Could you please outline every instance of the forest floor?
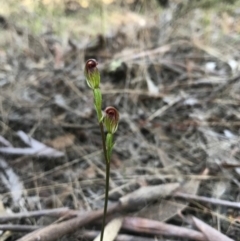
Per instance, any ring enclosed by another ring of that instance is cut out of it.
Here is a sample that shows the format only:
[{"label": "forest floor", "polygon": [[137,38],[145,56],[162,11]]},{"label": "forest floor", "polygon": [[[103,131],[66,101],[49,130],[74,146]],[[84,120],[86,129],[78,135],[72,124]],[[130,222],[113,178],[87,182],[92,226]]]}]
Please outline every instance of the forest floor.
[{"label": "forest floor", "polygon": [[26,240],[92,240],[100,233],[105,187],[105,166],[101,148],[101,138],[94,107],[92,93],[87,86],[83,71],[86,60],[96,58],[101,75],[101,88],[103,95],[103,107],[114,106],[120,111],[120,121],[111,162],[108,227],[112,232],[106,231],[105,241],[199,240],[203,241],[240,240],[240,137],[240,18],[240,0],[229,6],[223,0],[210,7],[170,2],[170,6],[165,8],[158,5],[157,1],[68,1],[64,4],[61,0],[51,1],[0,1],[0,213],[1,241]]}]

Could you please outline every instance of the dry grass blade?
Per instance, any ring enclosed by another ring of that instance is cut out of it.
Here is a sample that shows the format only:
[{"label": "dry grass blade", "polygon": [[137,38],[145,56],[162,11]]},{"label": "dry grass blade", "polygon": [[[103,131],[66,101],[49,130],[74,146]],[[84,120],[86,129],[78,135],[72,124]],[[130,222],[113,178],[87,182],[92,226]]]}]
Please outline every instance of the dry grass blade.
[{"label": "dry grass blade", "polygon": [[[104,230],[104,232],[103,241],[111,241],[115,240],[115,239],[117,236],[122,225],[123,219],[121,218],[116,218],[114,219],[107,224]],[[100,241],[101,234],[100,234],[93,240],[96,241]]]},{"label": "dry grass blade", "polygon": [[228,207],[240,209],[240,203],[238,202],[233,202],[219,199],[213,198],[205,197],[189,194],[178,192],[177,192],[172,195],[175,197],[183,198],[189,201],[191,200],[196,201],[204,202],[209,203],[216,205],[226,206]]},{"label": "dry grass blade", "polygon": [[[53,217],[57,217],[58,218],[63,216],[69,213],[69,208],[67,208],[63,207],[65,208],[60,208],[47,210],[43,210],[28,212],[16,213],[8,214],[2,214],[1,212],[0,219],[0,223],[8,222],[11,221],[19,219],[34,217],[49,216]],[[75,215],[77,214],[75,211]],[[71,214],[71,211],[70,212]]]},{"label": "dry grass blade", "polygon": [[8,239],[11,235],[11,232],[9,231],[5,232],[0,236],[0,241],[4,241]]},{"label": "dry grass blade", "polygon": [[165,106],[164,106],[156,111],[152,114],[149,116],[147,120],[150,121],[151,121],[155,118],[160,116],[170,108],[181,100],[183,98],[180,96],[178,96],[169,101],[169,103]]}]

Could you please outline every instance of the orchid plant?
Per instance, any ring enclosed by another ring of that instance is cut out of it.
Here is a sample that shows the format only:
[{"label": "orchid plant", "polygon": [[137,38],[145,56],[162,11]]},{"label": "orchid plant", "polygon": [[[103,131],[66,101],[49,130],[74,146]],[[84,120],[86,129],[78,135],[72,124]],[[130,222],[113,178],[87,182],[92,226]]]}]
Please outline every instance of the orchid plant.
[{"label": "orchid plant", "polygon": [[[97,67],[98,63],[95,59],[88,59],[85,65],[84,73],[88,86],[92,89],[94,98],[94,103],[101,133],[102,141],[102,145],[106,166],[106,172],[105,195],[104,212],[103,216],[102,227],[100,241],[103,241],[106,216],[108,203],[109,182],[110,172],[110,163],[113,146],[114,145],[113,138],[114,133],[117,131],[119,120],[119,114],[116,108],[110,106],[106,108],[104,112],[102,112],[102,96],[100,88],[100,80],[101,80],[99,71]],[[104,127],[105,127],[107,134],[105,135],[104,131]]]}]

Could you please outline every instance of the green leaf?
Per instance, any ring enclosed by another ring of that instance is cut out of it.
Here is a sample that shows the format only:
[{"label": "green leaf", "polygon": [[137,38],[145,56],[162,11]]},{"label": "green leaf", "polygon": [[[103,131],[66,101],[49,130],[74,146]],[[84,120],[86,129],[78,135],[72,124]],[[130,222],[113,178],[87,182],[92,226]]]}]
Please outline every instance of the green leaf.
[{"label": "green leaf", "polygon": [[97,114],[99,123],[100,122],[101,122],[103,118],[102,113],[102,96],[101,92],[99,88],[97,88],[93,90],[94,95],[94,99],[95,107]]}]

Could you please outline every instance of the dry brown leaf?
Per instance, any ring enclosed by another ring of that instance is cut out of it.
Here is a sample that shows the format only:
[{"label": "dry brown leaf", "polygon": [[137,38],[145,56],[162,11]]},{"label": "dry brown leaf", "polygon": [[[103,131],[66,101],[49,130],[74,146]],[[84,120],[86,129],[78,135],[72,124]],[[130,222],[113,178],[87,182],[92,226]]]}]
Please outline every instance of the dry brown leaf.
[{"label": "dry brown leaf", "polygon": [[208,241],[234,241],[234,240],[221,233],[212,227],[205,223],[199,219],[193,216],[188,219],[207,237]]},{"label": "dry brown leaf", "polygon": [[[103,241],[111,241],[115,240],[115,239],[117,236],[122,225],[123,219],[121,218],[116,218],[114,219],[106,225],[103,238]],[[93,240],[96,241],[100,241],[101,233]]]},{"label": "dry brown leaf", "polygon": [[47,141],[46,145],[47,144],[52,147],[59,150],[62,150],[73,145],[74,144],[75,136],[72,134],[65,134],[67,135],[60,136],[50,141]]},{"label": "dry brown leaf", "polygon": [[[181,211],[185,209],[187,207],[188,203],[187,201],[175,201],[163,200],[159,203],[161,204],[156,204],[141,210],[138,214],[141,217],[148,218],[160,221],[166,221],[173,217]],[[179,191],[190,194],[196,194],[198,190],[200,184],[200,180],[191,180],[179,188]],[[204,170],[203,176],[207,174],[208,170]]]}]

